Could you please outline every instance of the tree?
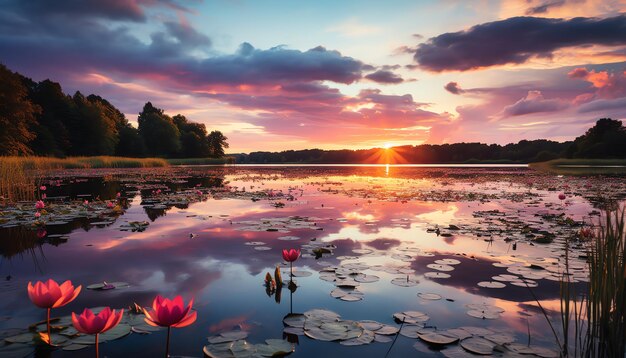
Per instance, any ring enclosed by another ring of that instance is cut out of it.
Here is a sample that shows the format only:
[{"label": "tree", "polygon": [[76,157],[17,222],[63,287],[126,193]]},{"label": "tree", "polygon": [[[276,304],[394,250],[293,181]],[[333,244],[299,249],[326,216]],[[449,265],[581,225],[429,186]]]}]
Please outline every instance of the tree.
[{"label": "tree", "polygon": [[8,70],[4,65],[0,64],[0,154],[5,155],[24,155],[33,154],[29,144],[37,135],[30,129],[36,122],[36,115],[40,112],[40,108],[32,103],[28,97],[28,91],[26,86],[22,82],[21,76]]},{"label": "tree", "polygon": [[63,93],[61,86],[57,83],[47,80],[36,83],[32,83],[30,96],[33,102],[41,107],[41,111],[37,118],[37,124],[35,128],[37,136],[31,144],[33,151],[38,155],[51,155],[61,157],[67,155],[71,151],[73,139],[68,127],[72,127],[77,120],[76,115],[76,109],[72,98]]},{"label": "tree", "polygon": [[132,157],[142,157],[146,155],[146,150],[144,142],[138,130],[130,125],[122,127],[119,131],[119,142],[115,153],[117,156]]},{"label": "tree", "polygon": [[626,130],[621,121],[608,118],[602,118],[597,121],[595,125],[591,128],[582,136],[576,138],[575,143],[576,152],[574,153],[574,157],[583,158],[626,158]]},{"label": "tree", "polygon": [[138,119],[138,130],[145,144],[148,155],[155,156],[176,156],[180,150],[180,132],[170,117],[164,114],[163,110],[155,107],[149,102],[147,102],[140,113]]},{"label": "tree", "polygon": [[114,113],[101,102],[96,100],[91,101],[83,96],[80,92],[76,92],[73,98],[76,108],[76,120],[71,129],[73,141],[73,146],[71,152],[74,155],[113,155],[119,140],[118,130]]},{"label": "tree", "polygon": [[208,140],[210,152],[212,157],[218,158],[224,157],[225,153],[224,149],[229,148],[229,144],[227,142],[228,138],[223,135],[220,131],[212,131],[208,136]]},{"label": "tree", "polygon": [[185,116],[178,114],[172,118],[181,134],[180,136],[181,146],[180,156],[189,158],[196,157],[207,157],[211,155],[210,151],[206,127],[204,124],[189,122]]}]

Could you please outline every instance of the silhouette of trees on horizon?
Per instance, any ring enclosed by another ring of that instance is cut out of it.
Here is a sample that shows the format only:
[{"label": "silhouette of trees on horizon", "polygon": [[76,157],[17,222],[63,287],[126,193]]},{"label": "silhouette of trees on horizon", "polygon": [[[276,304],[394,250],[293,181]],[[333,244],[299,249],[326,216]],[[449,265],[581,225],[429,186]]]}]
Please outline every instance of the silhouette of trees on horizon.
[{"label": "silhouette of trees on horizon", "polygon": [[[224,157],[224,148],[228,147],[227,139],[220,131],[213,131],[210,137],[204,124],[191,122],[183,115],[168,116],[163,110],[153,106],[151,102],[147,102],[138,116],[138,128],[133,127],[123,113],[105,99],[97,95],[92,94],[86,97],[78,91],[72,96],[65,94],[60,84],[49,80],[36,82],[8,69],[0,63],[0,155],[34,155],[59,157],[109,155],[135,157],[155,156],[160,157],[184,157],[188,158],[211,157]],[[217,133],[222,140],[214,140]]]}]

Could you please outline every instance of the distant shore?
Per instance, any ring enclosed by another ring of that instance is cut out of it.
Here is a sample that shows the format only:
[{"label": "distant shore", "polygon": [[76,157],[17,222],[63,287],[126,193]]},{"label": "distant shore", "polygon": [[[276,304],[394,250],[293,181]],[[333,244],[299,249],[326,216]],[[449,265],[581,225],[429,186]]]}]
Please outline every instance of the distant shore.
[{"label": "distant shore", "polygon": [[536,170],[546,172],[562,175],[601,175],[622,174],[626,174],[626,159],[584,159],[557,159],[544,162],[529,163],[529,167]]}]

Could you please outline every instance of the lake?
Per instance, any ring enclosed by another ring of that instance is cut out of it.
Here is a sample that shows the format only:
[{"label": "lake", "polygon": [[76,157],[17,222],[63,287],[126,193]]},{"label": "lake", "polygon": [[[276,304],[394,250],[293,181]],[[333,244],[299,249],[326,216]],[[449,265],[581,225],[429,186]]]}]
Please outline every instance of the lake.
[{"label": "lake", "polygon": [[[127,308],[135,303],[148,307],[156,295],[192,297],[199,317],[193,325],[172,331],[171,356],[203,357],[203,347],[214,357],[251,356],[267,339],[284,339],[293,344],[293,357],[396,357],[424,355],[460,357],[486,348],[546,357],[556,355],[555,339],[536,298],[559,328],[559,281],[563,278],[566,237],[569,241],[569,278],[577,288],[587,281],[584,244],[576,241],[581,229],[597,224],[603,211],[623,205],[626,195],[626,176],[556,176],[517,166],[294,166],[180,167],[149,169],[68,170],[46,173],[40,180],[46,188],[46,213],[35,221],[33,201],[2,207],[0,238],[0,337],[13,339],[0,344],[0,356],[75,357],[91,357],[95,353],[89,342],[61,328],[53,337],[62,346],[53,350],[25,339],[29,325],[45,320],[45,311],[34,306],[27,297],[27,282],[51,278],[84,286],[76,301],[53,311],[53,317],[66,316],[87,307]],[[126,317],[118,333],[99,345],[102,357],[163,356],[166,330],[149,329],[138,315]],[[290,269],[281,256],[282,249],[301,249],[302,255],[294,264],[294,284],[290,285]],[[275,290],[263,284],[267,272],[273,275],[278,264],[285,285]],[[114,289],[102,290],[85,288],[103,282],[123,282]],[[263,346],[271,350],[276,342]]]}]

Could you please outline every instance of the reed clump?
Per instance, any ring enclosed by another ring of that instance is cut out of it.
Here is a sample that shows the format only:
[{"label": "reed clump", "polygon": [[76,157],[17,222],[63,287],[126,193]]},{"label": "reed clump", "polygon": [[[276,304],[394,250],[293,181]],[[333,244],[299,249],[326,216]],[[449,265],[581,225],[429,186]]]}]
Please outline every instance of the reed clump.
[{"label": "reed clump", "polygon": [[597,232],[597,236],[590,246],[589,255],[589,263],[590,279],[587,300],[587,312],[588,330],[584,349],[586,357],[622,357],[626,356],[625,344],[626,340],[626,242],[624,216],[624,207],[622,209],[606,214]]},{"label": "reed clump", "polygon": [[33,200],[35,197],[35,192],[39,182],[47,170],[62,169],[116,168],[166,167],[170,165],[165,159],[159,158],[132,158],[108,156],[84,157],[76,157],[60,158],[27,156],[29,157],[0,157],[0,198],[5,201],[12,202],[24,200]]}]

